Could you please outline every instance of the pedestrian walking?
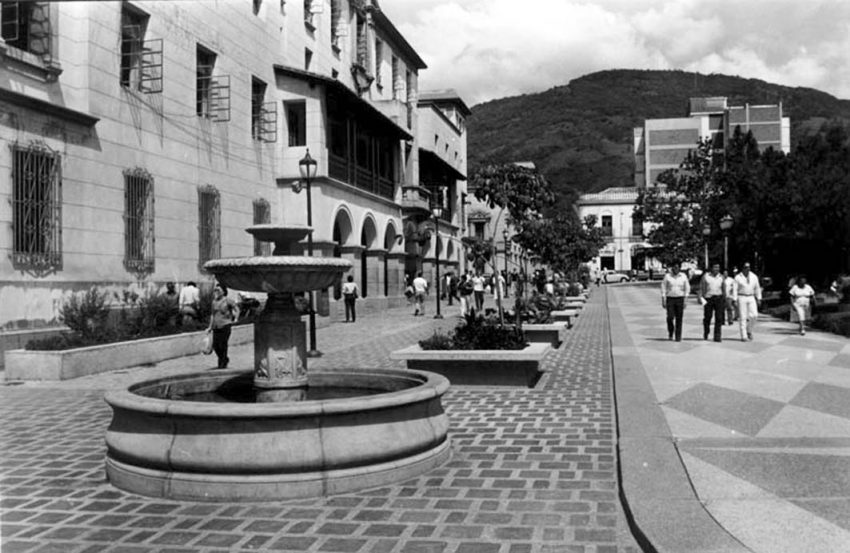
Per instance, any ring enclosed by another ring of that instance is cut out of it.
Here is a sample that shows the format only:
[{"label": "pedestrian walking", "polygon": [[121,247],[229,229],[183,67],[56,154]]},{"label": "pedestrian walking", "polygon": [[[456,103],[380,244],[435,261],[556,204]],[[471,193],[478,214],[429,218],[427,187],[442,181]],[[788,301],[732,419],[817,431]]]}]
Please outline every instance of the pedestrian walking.
[{"label": "pedestrian walking", "polygon": [[227,368],[229,362],[228,351],[228,343],[231,332],[231,326],[239,318],[239,309],[235,301],[227,297],[227,287],[217,282],[214,287],[209,327],[207,331],[212,333],[213,350],[216,354],[218,359],[218,368]]},{"label": "pedestrian walking", "polygon": [[450,278],[448,284],[448,288],[449,300],[448,305],[453,305],[453,300],[459,302],[460,300],[458,293],[458,288],[459,280],[457,275],[453,272],[450,272]]},{"label": "pedestrian walking", "polygon": [[712,319],[714,317],[714,329],[713,338],[715,342],[721,342],[722,338],[722,325],[724,324],[725,302],[725,294],[724,277],[720,272],[720,265],[716,263],[712,265],[710,273],[704,273],[700,283],[699,297],[700,301],[703,305],[703,339],[708,340]]},{"label": "pedestrian walking", "polygon": [[472,278],[473,290],[476,314],[482,311],[484,302],[485,286],[485,280],[480,272],[475,274]]},{"label": "pedestrian walking", "polygon": [[742,341],[752,341],[755,321],[758,316],[758,307],[762,299],[762,292],[758,276],[750,271],[750,263],[744,263],[741,272],[735,276],[735,295],[738,311],[741,337]]},{"label": "pedestrian walking", "polygon": [[737,320],[735,298],[735,279],[729,274],[728,270],[723,271],[724,279],[724,296],[726,312],[725,322],[731,326]]},{"label": "pedestrian walking", "polygon": [[474,289],[472,281],[469,275],[463,275],[458,286],[460,298],[460,309],[462,317],[466,317],[470,312],[471,307],[470,302],[472,301]]},{"label": "pedestrian walking", "polygon": [[666,318],[668,334],[668,338],[671,340],[681,341],[682,333],[682,324],[685,305],[685,300],[690,293],[690,287],[688,279],[685,274],[680,272],[680,265],[677,261],[670,265],[670,272],[666,274],[661,283],[661,290],[662,308],[666,309],[667,316]]},{"label": "pedestrian walking", "polygon": [[178,300],[179,308],[179,313],[182,320],[182,326],[187,327],[197,324],[198,320],[200,297],[200,292],[196,285],[193,281],[189,281],[180,291]]},{"label": "pedestrian walking", "polygon": [[423,277],[423,273],[419,271],[413,281],[412,284],[414,291],[414,297],[415,307],[414,316],[420,316],[424,315],[424,301],[425,297],[428,292],[429,284]]},{"label": "pedestrian walking", "polygon": [[500,273],[497,272],[494,276],[493,288],[494,296],[497,306],[497,308],[502,309],[504,308],[503,301],[505,297],[506,287],[506,282],[504,276]]},{"label": "pedestrian walking", "polygon": [[342,285],[342,293],[345,305],[345,322],[356,322],[356,309],[355,304],[356,300],[359,296],[359,289],[357,285],[354,281],[354,277],[349,275],[346,282]]},{"label": "pedestrian walking", "polygon": [[806,331],[806,322],[811,320],[811,311],[814,306],[815,293],[812,287],[807,282],[805,275],[800,275],[796,280],[794,284],[789,291],[791,298],[792,311],[791,314],[791,322],[797,321],[799,324],[799,329],[800,335],[805,335]]}]

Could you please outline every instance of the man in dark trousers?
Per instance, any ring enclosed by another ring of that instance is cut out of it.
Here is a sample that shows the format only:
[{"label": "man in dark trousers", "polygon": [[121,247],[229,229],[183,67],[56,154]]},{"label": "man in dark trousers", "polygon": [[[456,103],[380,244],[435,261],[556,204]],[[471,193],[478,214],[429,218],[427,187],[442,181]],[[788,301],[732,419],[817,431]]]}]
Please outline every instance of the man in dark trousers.
[{"label": "man in dark trousers", "polygon": [[680,272],[680,265],[677,261],[670,265],[670,272],[665,275],[661,284],[661,290],[662,308],[666,309],[667,315],[667,320],[668,338],[671,340],[681,341],[682,333],[682,325],[684,308],[686,299],[690,293],[690,287],[688,278],[685,274]]},{"label": "man in dark trousers", "polygon": [[704,314],[703,323],[704,331],[703,336],[704,340],[708,340],[712,317],[714,317],[714,329],[713,338],[715,342],[721,342],[721,333],[724,322],[725,310],[725,291],[724,281],[725,277],[720,272],[720,265],[716,263],[712,265],[710,273],[704,273],[700,283],[699,297],[704,309]]}]

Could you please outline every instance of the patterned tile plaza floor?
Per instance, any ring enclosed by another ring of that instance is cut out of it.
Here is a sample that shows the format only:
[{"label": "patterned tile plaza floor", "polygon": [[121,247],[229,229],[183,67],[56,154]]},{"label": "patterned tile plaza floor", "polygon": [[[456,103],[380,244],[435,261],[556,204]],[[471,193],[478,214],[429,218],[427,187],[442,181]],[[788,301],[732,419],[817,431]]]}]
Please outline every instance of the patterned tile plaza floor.
[{"label": "patterned tile plaza floor", "polygon": [[639,356],[698,497],[715,520],[751,551],[767,553],[837,553],[850,551],[850,339],[812,331],[800,337],[793,324],[764,317],[757,324],[752,342],[742,342],[737,325],[724,327],[722,343],[702,340],[702,310],[692,299],[686,308],[683,342],[668,341],[658,287],[625,286],[610,290],[611,317],[623,317],[632,343],[627,345]]},{"label": "patterned tile plaza floor", "polygon": [[[104,434],[111,412],[102,399],[103,391],[161,375],[210,369],[210,358],[199,356],[69,381],[1,387],[0,392],[0,497],[2,552],[94,553],[267,551],[397,553],[605,553],[638,551],[618,502],[615,429],[605,295],[602,289],[594,295],[562,346],[544,360],[547,372],[535,389],[452,387],[444,399],[450,422],[453,453],[449,463],[420,477],[391,486],[316,500],[246,504],[217,504],[164,501],[126,494],[104,482]],[[407,308],[364,316],[355,324],[336,324],[318,331],[318,342],[325,355],[310,366],[381,367],[400,366],[387,358],[390,351],[412,344],[439,327],[450,328],[458,319],[413,318]],[[233,347],[231,366],[250,365],[251,346]],[[803,395],[794,403],[800,409],[821,395],[818,388],[814,397]],[[686,396],[681,403],[694,404]]]}]

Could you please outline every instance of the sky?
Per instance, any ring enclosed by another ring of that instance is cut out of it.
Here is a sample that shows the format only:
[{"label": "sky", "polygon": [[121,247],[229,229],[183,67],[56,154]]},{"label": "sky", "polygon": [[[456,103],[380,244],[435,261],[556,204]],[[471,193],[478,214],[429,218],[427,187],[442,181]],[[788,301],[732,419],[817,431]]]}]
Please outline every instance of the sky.
[{"label": "sky", "polygon": [[380,7],[429,66],[420,72],[419,90],[455,88],[470,107],[486,100],[542,91],[595,71],[610,69],[674,69],[755,78],[782,85],[815,88],[842,99],[850,99],[850,0],[394,0],[381,0]]}]

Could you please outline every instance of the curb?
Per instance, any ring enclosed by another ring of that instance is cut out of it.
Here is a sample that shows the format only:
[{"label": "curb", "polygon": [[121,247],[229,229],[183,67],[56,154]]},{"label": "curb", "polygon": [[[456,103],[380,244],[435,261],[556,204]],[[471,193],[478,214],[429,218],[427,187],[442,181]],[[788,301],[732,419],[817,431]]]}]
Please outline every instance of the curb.
[{"label": "curb", "polygon": [[633,343],[619,308],[610,306],[606,290],[606,305],[608,309],[615,406],[617,420],[619,468],[620,472],[620,497],[630,528],[639,544],[648,552],[673,553],[744,553],[750,551],[724,528],[709,514],[696,494],[678,451],[677,447]]}]

